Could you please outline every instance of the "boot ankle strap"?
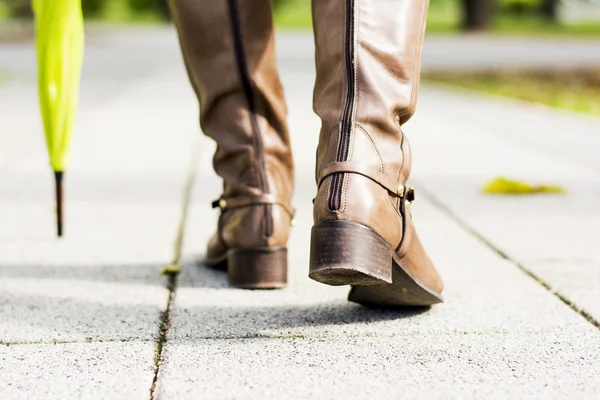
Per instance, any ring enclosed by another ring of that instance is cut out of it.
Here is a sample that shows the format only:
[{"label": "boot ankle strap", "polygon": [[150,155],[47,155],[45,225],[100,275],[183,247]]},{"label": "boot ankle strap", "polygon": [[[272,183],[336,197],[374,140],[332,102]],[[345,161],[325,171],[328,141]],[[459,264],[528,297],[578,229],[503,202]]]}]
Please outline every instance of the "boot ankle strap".
[{"label": "boot ankle strap", "polygon": [[318,187],[329,176],[338,173],[352,173],[361,175],[380,185],[394,195],[403,198],[410,202],[414,201],[414,189],[405,187],[404,185],[398,186],[397,179],[392,179],[388,176],[384,174],[379,170],[368,165],[352,161],[347,161],[343,162],[337,162],[326,165],[320,172],[318,176]]},{"label": "boot ankle strap", "polygon": [[265,205],[277,205],[283,208],[289,215],[292,220],[295,214],[295,210],[287,204],[271,194],[261,194],[263,195],[251,196],[222,197],[212,202],[212,208],[219,208],[223,211],[229,209]]}]

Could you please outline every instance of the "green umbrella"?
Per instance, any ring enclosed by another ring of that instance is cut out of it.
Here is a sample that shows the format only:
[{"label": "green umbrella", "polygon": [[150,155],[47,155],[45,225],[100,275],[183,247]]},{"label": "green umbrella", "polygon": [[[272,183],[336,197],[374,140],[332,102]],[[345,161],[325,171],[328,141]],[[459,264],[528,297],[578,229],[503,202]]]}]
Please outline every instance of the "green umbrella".
[{"label": "green umbrella", "polygon": [[84,35],[81,0],[32,0],[36,23],[36,36],[38,63],[38,75],[40,106],[51,167],[54,171],[56,185],[57,225],[58,236],[62,236],[63,218],[63,175],[66,166],[71,134],[77,108],[81,70],[83,59]]}]

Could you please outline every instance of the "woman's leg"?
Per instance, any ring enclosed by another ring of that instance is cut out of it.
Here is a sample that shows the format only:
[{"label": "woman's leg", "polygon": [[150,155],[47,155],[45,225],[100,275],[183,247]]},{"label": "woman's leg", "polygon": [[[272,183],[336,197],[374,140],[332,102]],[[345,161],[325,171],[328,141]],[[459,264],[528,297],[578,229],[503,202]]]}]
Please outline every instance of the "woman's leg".
[{"label": "woman's leg", "polygon": [[442,282],[415,231],[409,207],[414,199],[414,191],[407,186],[411,165],[410,146],[400,127],[414,114],[419,80],[421,52],[428,5],[428,0],[313,0],[313,14],[316,48],[317,76],[315,87],[314,107],[322,122],[317,160],[318,190],[314,206],[314,225],[312,233],[310,275],[312,279],[332,285],[353,285],[349,299],[361,303],[385,305],[430,305],[441,301]]},{"label": "woman's leg", "polygon": [[217,231],[207,247],[207,264],[228,269],[230,283],[236,286],[251,288],[272,288],[285,286],[287,278],[287,255],[286,248],[293,211],[290,204],[293,187],[293,165],[286,119],[286,108],[275,62],[273,20],[270,0],[171,0],[170,6],[179,34],[181,46],[189,77],[199,99],[201,125],[204,133],[216,141],[217,149],[214,158],[214,169],[224,180],[223,196],[213,204],[221,213]]}]

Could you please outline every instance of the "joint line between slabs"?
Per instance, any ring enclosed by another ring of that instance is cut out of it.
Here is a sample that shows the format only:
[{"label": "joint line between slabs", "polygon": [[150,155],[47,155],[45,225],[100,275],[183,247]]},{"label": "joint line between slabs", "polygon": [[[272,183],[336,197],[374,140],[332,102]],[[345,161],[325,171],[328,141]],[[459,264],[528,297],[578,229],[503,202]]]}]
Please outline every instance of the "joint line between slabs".
[{"label": "joint line between slabs", "polygon": [[0,346],[8,346],[6,347],[15,346],[42,345],[59,345],[82,344],[91,344],[114,343],[145,343],[155,341],[154,339],[147,339],[127,338],[123,339],[114,338],[110,339],[94,339],[72,340],[39,341],[0,341]]},{"label": "joint line between slabs", "polygon": [[568,298],[557,291],[547,282],[524,266],[523,264],[513,259],[506,253],[498,248],[488,239],[484,235],[480,233],[462,219],[447,206],[437,197],[421,186],[421,191],[430,202],[448,216],[461,227],[502,258],[510,262],[529,277],[534,280],[545,289],[557,298],[572,310],[581,316],[596,328],[600,329],[600,321],[585,310],[577,305]]},{"label": "joint line between slabs", "polygon": [[166,287],[169,292],[165,310],[160,314],[158,335],[156,341],[156,345],[154,361],[154,374],[150,390],[150,400],[154,400],[162,358],[163,349],[167,341],[167,334],[170,327],[170,313],[172,305],[174,301],[177,284],[177,277],[180,267],[181,259],[187,221],[192,194],[192,189],[194,185],[196,174],[196,166],[199,155],[199,145],[197,141],[194,144],[188,175],[183,190],[183,196],[180,219],[176,234],[174,247],[173,258],[169,267],[175,267],[174,271],[167,270],[166,274],[168,279]]}]

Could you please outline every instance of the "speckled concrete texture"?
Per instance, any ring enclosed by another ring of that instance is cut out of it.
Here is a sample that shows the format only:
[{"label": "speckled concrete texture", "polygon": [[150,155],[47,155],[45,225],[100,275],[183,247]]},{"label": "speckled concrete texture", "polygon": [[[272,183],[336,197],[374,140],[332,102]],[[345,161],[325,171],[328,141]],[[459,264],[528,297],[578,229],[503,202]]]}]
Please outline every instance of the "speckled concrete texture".
[{"label": "speckled concrete texture", "polygon": [[541,334],[440,334],[398,335],[384,339],[365,336],[333,340],[317,338],[279,338],[176,341],[170,344],[165,356],[163,371],[168,378],[159,380],[159,397],[168,399],[223,398],[229,399],[296,398],[399,398],[416,399],[513,398],[596,398],[600,390],[597,376],[600,371],[600,355],[596,333],[589,332],[577,338],[577,344],[568,338]]},{"label": "speckled concrete texture", "polygon": [[155,342],[111,342],[107,343],[70,343],[0,346],[0,392],[3,399],[19,400],[44,399],[148,399],[154,373],[152,362],[155,348]]}]

